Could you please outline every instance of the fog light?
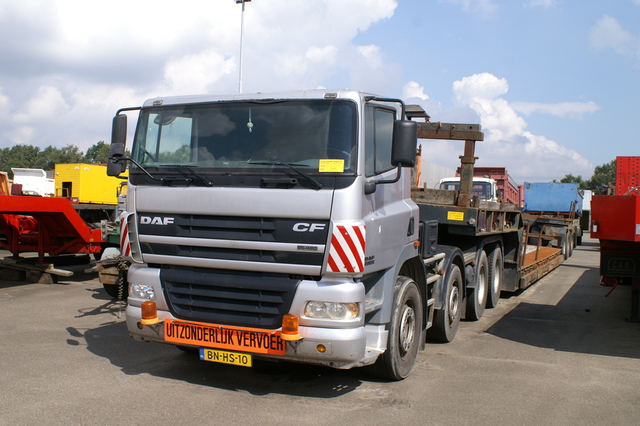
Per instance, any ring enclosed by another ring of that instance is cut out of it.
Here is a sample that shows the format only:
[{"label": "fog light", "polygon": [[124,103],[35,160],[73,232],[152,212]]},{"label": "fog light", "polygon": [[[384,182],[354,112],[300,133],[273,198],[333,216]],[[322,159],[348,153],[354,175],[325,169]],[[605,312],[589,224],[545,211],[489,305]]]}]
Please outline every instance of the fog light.
[{"label": "fog light", "polygon": [[157,315],[157,310],[155,301],[146,301],[141,304],[141,324],[146,325],[150,325],[159,323],[159,319]]},{"label": "fog light", "polygon": [[295,341],[301,339],[298,328],[299,320],[298,316],[293,314],[284,314],[282,324],[281,339],[288,341]]}]

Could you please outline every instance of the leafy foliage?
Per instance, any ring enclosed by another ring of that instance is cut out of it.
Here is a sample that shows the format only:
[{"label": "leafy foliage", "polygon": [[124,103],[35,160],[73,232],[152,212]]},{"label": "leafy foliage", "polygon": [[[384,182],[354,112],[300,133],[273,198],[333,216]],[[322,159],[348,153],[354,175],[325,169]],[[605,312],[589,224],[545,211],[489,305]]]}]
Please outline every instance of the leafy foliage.
[{"label": "leafy foliage", "polygon": [[595,167],[594,172],[591,179],[584,181],[581,175],[575,176],[571,174],[565,175],[565,177],[560,180],[560,183],[578,183],[580,189],[587,190],[592,190],[595,195],[603,195],[607,194],[607,189],[612,186],[615,187],[616,179],[616,160],[612,160],[611,162]]},{"label": "leafy foliage", "polygon": [[589,188],[597,195],[603,195],[607,194],[607,188],[611,185],[615,187],[616,181],[616,159],[606,164],[595,167],[594,173],[589,182]]},{"label": "leafy foliage", "polygon": [[9,178],[12,179],[13,175],[10,168],[32,168],[48,170],[53,170],[56,164],[73,163],[80,163],[103,164],[107,163],[109,155],[110,146],[103,141],[100,141],[88,149],[86,155],[76,145],[71,145],[61,148],[49,146],[43,150],[39,147],[28,145],[16,145],[10,148],[6,148],[0,149],[0,170],[8,172]]}]

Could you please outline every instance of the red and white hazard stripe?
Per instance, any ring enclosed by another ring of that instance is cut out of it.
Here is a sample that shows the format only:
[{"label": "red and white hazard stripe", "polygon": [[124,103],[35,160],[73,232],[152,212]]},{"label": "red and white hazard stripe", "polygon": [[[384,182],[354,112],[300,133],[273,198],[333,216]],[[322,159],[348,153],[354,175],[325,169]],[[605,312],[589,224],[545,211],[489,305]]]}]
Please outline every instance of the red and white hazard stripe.
[{"label": "red and white hazard stripe", "polygon": [[363,225],[338,225],[334,227],[332,235],[328,264],[328,272],[341,272],[358,273],[364,271],[365,243],[365,233],[366,227]]},{"label": "red and white hazard stripe", "polygon": [[128,216],[127,212],[123,212],[120,216],[120,251],[123,256],[131,256],[131,248],[129,239],[128,226]]}]

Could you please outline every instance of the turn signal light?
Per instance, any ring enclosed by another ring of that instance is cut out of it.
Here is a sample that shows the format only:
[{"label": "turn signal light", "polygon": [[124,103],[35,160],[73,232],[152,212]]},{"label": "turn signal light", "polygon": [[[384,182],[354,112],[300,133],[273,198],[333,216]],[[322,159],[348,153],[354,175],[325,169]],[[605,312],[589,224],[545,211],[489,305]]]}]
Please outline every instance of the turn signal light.
[{"label": "turn signal light", "polygon": [[299,319],[297,315],[291,314],[285,314],[283,317],[282,324],[281,339],[288,341],[296,341],[301,339],[299,332]]},{"label": "turn signal light", "polygon": [[159,323],[159,319],[157,315],[157,310],[155,301],[144,301],[141,305],[141,323],[144,325],[150,325]]}]

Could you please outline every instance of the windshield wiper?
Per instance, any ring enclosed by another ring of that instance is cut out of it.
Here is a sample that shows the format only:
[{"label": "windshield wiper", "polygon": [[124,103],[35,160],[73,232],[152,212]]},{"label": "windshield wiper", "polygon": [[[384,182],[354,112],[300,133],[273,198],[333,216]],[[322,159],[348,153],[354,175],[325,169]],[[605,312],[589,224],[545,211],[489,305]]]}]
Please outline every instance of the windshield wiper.
[{"label": "windshield wiper", "polygon": [[182,165],[177,166],[185,170],[186,170],[201,181],[202,182],[208,187],[211,187],[215,184],[202,175],[198,173],[192,169],[192,166]]},{"label": "windshield wiper", "polygon": [[[134,164],[151,179],[155,181],[159,181],[170,185],[174,182],[181,181],[181,179],[170,177],[165,177],[161,178],[153,176],[149,171],[136,161],[131,158],[127,157],[121,157],[117,159],[112,157],[108,159],[111,161],[124,160],[132,162]],[[192,179],[184,179],[184,181],[192,181]]]},{"label": "windshield wiper", "polygon": [[302,177],[308,180],[312,185],[316,189],[321,189],[324,185],[320,182],[311,176],[306,174],[297,168],[301,166],[307,166],[293,163],[288,163],[277,161],[271,161],[259,162],[249,161],[248,164],[265,165],[280,166],[284,166],[290,169],[297,174]]}]

